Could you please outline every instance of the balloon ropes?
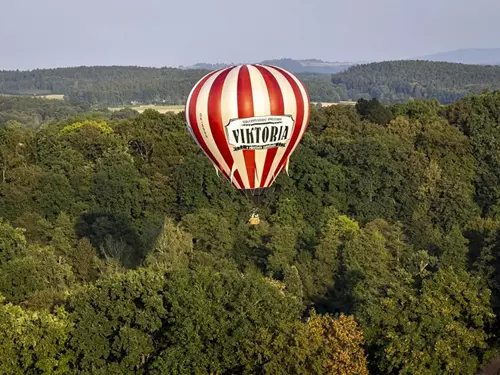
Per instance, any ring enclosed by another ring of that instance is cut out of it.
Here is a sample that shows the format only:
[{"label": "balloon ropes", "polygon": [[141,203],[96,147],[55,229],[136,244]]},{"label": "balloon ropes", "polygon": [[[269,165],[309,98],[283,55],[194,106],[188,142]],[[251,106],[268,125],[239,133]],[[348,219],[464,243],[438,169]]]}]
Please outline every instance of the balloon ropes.
[{"label": "balloon ropes", "polygon": [[310,114],[310,101],[308,93],[302,82],[294,75],[279,67],[260,64],[243,64],[213,71],[202,78],[196,83],[189,94],[185,109],[188,130],[198,145],[213,164],[234,186],[254,202],[254,211],[250,220],[250,224],[258,224],[256,210],[263,192],[272,185],[278,175],[283,169],[288,173],[289,159],[302,138],[308,125]]}]

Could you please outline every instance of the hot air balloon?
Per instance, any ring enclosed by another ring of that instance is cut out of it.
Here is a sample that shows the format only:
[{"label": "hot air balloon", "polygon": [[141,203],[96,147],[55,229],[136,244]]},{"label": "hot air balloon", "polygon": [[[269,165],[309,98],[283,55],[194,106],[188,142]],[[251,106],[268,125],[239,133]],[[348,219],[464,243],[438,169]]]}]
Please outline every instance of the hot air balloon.
[{"label": "hot air balloon", "polygon": [[[243,64],[213,71],[201,78],[194,86],[189,94],[185,108],[187,128],[197,144],[214,165],[234,186],[254,201],[257,206],[264,191],[271,186],[280,172],[284,169],[288,173],[289,158],[306,132],[310,114],[310,102],[307,90],[297,77],[280,67],[260,64]],[[259,222],[255,212],[251,218],[257,218],[253,223]]]}]

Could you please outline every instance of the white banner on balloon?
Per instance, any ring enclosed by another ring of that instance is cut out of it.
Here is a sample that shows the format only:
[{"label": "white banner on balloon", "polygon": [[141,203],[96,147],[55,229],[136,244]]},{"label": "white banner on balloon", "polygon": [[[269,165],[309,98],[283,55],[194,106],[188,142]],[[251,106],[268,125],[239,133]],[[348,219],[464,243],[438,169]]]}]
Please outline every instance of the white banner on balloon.
[{"label": "white banner on balloon", "polygon": [[246,149],[253,150],[265,149],[275,147],[286,147],[288,141],[289,141],[293,131],[294,123],[293,117],[289,115],[277,116],[259,116],[248,118],[244,118],[232,119],[226,127],[226,134],[230,145],[234,147],[234,151]]}]

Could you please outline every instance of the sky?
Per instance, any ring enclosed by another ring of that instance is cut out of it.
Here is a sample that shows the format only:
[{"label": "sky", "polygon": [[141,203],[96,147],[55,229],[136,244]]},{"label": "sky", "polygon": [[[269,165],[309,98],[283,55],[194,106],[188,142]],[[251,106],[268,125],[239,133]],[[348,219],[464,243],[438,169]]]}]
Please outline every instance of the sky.
[{"label": "sky", "polygon": [[43,0],[0,0],[0,69],[27,69],[90,65],[186,66],[201,62],[248,63],[277,58],[316,58],[328,61],[375,61],[409,58],[463,48],[500,48],[500,0],[343,0],[188,0]]}]

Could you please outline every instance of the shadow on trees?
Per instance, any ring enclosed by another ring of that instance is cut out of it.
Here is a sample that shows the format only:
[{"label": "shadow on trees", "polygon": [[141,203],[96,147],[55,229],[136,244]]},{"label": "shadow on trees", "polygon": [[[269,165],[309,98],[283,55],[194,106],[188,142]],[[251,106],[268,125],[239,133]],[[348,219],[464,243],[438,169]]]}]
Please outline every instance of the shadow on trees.
[{"label": "shadow on trees", "polygon": [[75,231],[79,238],[88,237],[93,247],[97,249],[102,258],[118,260],[124,268],[136,268],[142,261],[147,251],[147,245],[133,226],[129,219],[119,214],[95,212],[81,215],[77,221]]},{"label": "shadow on trees", "polygon": [[318,313],[324,314],[328,313],[333,314],[337,314],[341,313],[348,314],[355,314],[356,300],[354,290],[355,285],[364,280],[363,274],[358,270],[353,270],[349,271],[345,270],[336,275],[333,287],[327,288],[326,294],[322,296],[318,296],[311,298],[315,308]]}]

